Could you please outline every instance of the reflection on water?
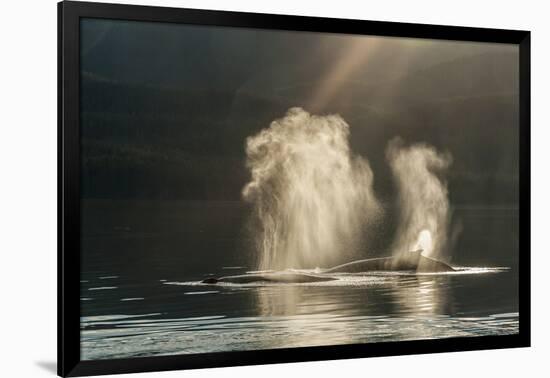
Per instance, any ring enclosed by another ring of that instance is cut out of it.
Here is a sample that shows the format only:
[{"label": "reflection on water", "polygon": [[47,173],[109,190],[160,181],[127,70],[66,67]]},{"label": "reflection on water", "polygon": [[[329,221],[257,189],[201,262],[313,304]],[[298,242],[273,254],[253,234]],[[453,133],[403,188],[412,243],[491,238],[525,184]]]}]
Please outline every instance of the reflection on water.
[{"label": "reflection on water", "polygon": [[413,313],[420,316],[448,313],[447,308],[449,305],[448,278],[444,277],[435,279],[421,276],[419,277],[413,277],[395,282],[395,290],[391,290],[388,294],[392,303],[401,308],[400,312],[405,313]]},{"label": "reflection on water", "polygon": [[[399,314],[406,314],[425,315],[445,313],[449,288],[449,275],[440,275],[432,277],[409,274],[405,275],[396,275],[389,272],[375,275],[342,275],[338,281],[332,281],[291,285],[287,284],[255,284],[237,285],[243,287],[247,286],[258,287],[255,291],[259,313],[263,316],[284,316],[308,314],[308,313],[323,314],[346,311],[350,313],[357,313],[369,315],[373,312],[378,312],[378,307],[382,302],[391,308],[392,313]],[[364,307],[358,307],[351,303],[347,306],[343,306],[342,295],[347,298],[354,299],[363,303]],[[354,296],[349,287],[366,287],[375,285],[376,289],[372,287],[367,291],[357,291]],[[328,287],[327,286],[345,287],[349,289],[323,290],[313,290],[312,288]],[[367,293],[375,298],[366,297]],[[369,304],[377,304],[373,307]],[[238,286],[229,284],[228,286]]]},{"label": "reflection on water", "polygon": [[[518,298],[516,212],[509,210],[463,210],[459,212],[465,226],[453,265],[505,266],[510,269],[466,268],[447,274],[425,274],[387,273],[337,275],[338,280],[307,284],[231,284],[207,285],[198,283],[206,277],[242,274],[255,269],[243,247],[244,242],[240,234],[245,212],[239,205],[203,203],[129,204],[99,202],[84,207],[83,255],[80,285],[81,325],[81,351],[83,360],[309,346],[508,334],[518,333]],[[500,236],[486,236],[489,228]]]},{"label": "reflection on water", "polygon": [[262,318],[244,317],[240,318],[214,317],[164,319],[148,316],[146,320],[97,318],[91,317],[82,320],[82,345],[83,359],[115,358],[209,352],[307,346],[422,339],[463,336],[475,336],[517,333],[517,312],[479,317],[452,318],[441,315],[429,318],[374,316],[346,316],[330,315],[286,316]]},{"label": "reflection on water", "polygon": [[[130,315],[98,315],[81,317],[82,354],[84,359],[114,358],[239,350],[246,350],[325,345],[470,336],[513,334],[518,332],[517,302],[511,301],[505,282],[511,279],[512,272],[499,272],[464,275],[386,275],[343,277],[343,285],[304,284],[244,285],[202,285],[198,283],[157,282],[155,298],[134,298],[140,303],[149,302],[148,306],[125,309],[132,311],[158,308],[159,312]],[[113,301],[116,296],[107,290],[103,302]],[[216,315],[192,316],[202,312]],[[159,295],[165,306],[159,306]],[[467,299],[475,292],[475,298]]]}]

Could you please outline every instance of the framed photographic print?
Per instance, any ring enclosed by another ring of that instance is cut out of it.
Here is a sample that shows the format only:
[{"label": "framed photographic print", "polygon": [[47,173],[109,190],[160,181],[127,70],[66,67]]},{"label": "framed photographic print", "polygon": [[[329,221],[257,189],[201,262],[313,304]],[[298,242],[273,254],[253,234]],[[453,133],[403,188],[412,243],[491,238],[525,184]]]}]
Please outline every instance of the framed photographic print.
[{"label": "framed photographic print", "polygon": [[483,349],[523,347],[530,345],[530,165],[529,160],[530,114],[529,31],[519,31],[167,8],[64,1],[58,4],[59,32],[59,306],[58,375],[72,376]]}]

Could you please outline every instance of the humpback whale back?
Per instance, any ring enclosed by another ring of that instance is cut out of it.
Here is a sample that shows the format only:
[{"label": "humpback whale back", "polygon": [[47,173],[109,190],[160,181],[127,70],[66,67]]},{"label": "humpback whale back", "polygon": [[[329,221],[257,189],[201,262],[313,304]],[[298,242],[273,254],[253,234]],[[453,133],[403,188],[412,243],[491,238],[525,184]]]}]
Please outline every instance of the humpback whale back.
[{"label": "humpback whale back", "polygon": [[428,272],[442,272],[455,271],[452,267],[440,261],[428,257],[422,256],[422,249],[416,251],[408,252],[398,256],[375,258],[355,261],[327,269],[323,273],[358,273],[374,271],[405,271]]},{"label": "humpback whale back", "polygon": [[437,260],[428,257],[422,256],[422,250],[412,251],[398,256],[375,258],[355,261],[324,270],[321,274],[291,273],[287,272],[277,273],[247,274],[232,276],[228,276],[217,278],[208,278],[200,282],[207,284],[228,283],[237,283],[241,284],[250,283],[303,283],[320,282],[336,280],[337,278],[325,274],[338,273],[365,273],[379,271],[406,271],[427,273],[451,272],[455,270],[447,264]]},{"label": "humpback whale back", "polygon": [[336,280],[336,278],[327,276],[321,276],[298,273],[267,273],[263,274],[247,274],[231,276],[226,276],[218,278],[208,278],[202,281],[202,283],[210,284],[223,283],[237,283],[241,284],[252,283],[303,283],[320,282]]}]

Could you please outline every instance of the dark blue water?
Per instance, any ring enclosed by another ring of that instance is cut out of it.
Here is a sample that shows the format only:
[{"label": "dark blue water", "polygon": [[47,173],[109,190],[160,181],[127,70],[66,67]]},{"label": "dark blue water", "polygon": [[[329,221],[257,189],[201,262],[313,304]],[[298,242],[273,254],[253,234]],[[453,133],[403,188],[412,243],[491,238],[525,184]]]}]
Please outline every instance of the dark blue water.
[{"label": "dark blue water", "polygon": [[505,207],[487,209],[474,206],[455,208],[454,219],[460,221],[462,231],[456,240],[451,263],[464,268],[454,274],[381,274],[338,275],[336,281],[310,284],[293,284],[203,285],[198,282],[206,277],[237,274],[256,269],[254,256],[246,229],[247,206],[239,202],[98,201],[83,201],[81,308],[81,347],[83,359],[95,359],[259,349],[470,336],[511,334],[518,332],[517,229],[518,209]]}]

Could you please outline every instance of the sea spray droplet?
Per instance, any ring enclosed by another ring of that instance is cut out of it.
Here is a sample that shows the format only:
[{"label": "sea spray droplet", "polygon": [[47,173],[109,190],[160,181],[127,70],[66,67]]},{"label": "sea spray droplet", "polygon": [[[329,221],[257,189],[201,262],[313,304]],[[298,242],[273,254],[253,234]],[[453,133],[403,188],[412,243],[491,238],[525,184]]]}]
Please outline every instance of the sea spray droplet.
[{"label": "sea spray droplet", "polygon": [[417,240],[413,248],[411,249],[416,250],[421,250],[424,252],[422,252],[425,256],[429,256],[433,251],[433,243],[430,231],[425,229],[420,232],[418,236]]},{"label": "sea spray droplet", "polygon": [[300,108],[291,108],[284,117],[275,121],[267,128],[248,138],[246,143],[247,165],[251,173],[251,181],[243,188],[243,197],[254,204],[254,221],[252,229],[259,254],[259,269],[314,268],[318,266],[329,266],[342,259],[342,254],[351,253],[359,248],[364,249],[363,239],[365,226],[376,219],[381,211],[372,189],[373,174],[367,160],[351,153],[348,139],[350,132],[348,124],[338,115],[318,116],[312,115]]}]

